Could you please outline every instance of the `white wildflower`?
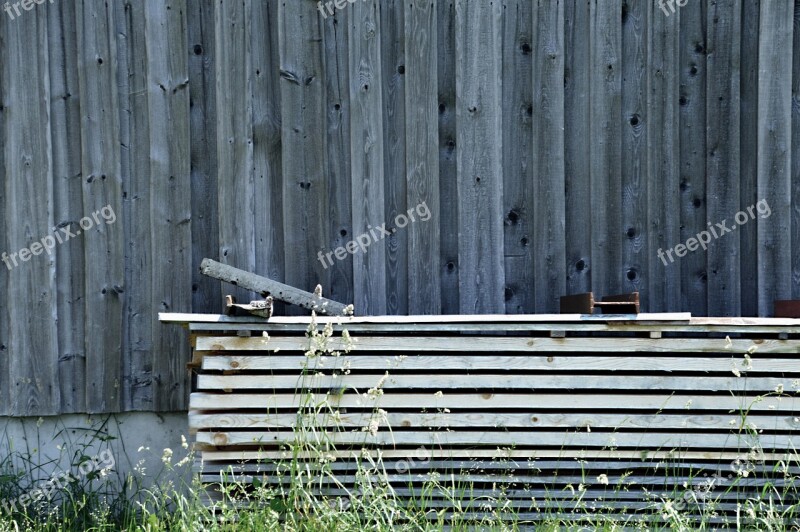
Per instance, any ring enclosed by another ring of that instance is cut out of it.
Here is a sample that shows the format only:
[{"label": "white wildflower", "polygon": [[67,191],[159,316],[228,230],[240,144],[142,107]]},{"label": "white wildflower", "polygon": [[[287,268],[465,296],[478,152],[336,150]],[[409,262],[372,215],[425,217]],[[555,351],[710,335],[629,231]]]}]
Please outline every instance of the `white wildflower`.
[{"label": "white wildflower", "polygon": [[784,385],[782,384],[778,384],[775,389],[776,393],[781,394],[785,393],[784,392]]},{"label": "white wildflower", "polygon": [[435,392],[434,396],[437,397],[441,397],[443,396],[443,392],[442,391],[439,391]]},{"label": "white wildflower", "polygon": [[610,483],[606,474],[601,474],[597,476],[597,480],[600,484],[604,485],[608,485]]},{"label": "white wildflower", "polygon": [[162,455],[162,461],[163,463],[168,465],[171,461],[173,455],[173,451],[169,448],[165,448]]},{"label": "white wildflower", "polygon": [[181,435],[181,445],[184,449],[188,449],[189,446],[185,436],[183,435]]}]

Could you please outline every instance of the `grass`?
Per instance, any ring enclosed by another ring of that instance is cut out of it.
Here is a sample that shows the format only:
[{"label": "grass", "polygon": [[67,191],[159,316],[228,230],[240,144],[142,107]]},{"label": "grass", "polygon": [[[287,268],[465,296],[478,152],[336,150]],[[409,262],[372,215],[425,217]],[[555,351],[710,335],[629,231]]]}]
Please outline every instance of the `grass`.
[{"label": "grass", "polygon": [[[16,450],[7,438],[8,451],[0,461],[0,530],[147,530],[222,530],[410,530],[474,529],[487,530],[703,530],[726,529],[770,531],[798,530],[800,457],[794,451],[778,462],[764,462],[758,444],[759,430],[747,421],[751,404],[743,408],[731,433],[749,443],[750,455],[729,465],[726,476],[709,475],[709,471],[688,469],[678,452],[668,461],[643,460],[639,470],[634,465],[600,471],[591,462],[579,460],[563,468],[534,461],[518,464],[499,450],[496,459],[454,471],[440,466],[426,449],[410,450],[406,460],[384,460],[378,452],[365,452],[367,435],[386,430],[386,412],[379,407],[384,377],[363,394],[376,404],[363,428],[365,442],[339,449],[330,436],[339,430],[340,411],[309,391],[306,380],[324,365],[326,370],[345,374],[350,370],[339,363],[341,353],[327,349],[333,326],[318,330],[314,323],[309,329],[310,346],[297,389],[302,399],[293,428],[294,438],[283,446],[283,458],[235,464],[220,469],[218,482],[203,486],[197,477],[186,483],[182,471],[194,463],[195,453],[185,441],[177,456],[167,448],[160,457],[164,468],[153,477],[145,473],[139,448],[130,475],[121,479],[106,452],[103,461],[91,453],[115,443],[103,423],[84,440],[68,442],[61,449],[70,464],[70,475],[40,499],[19,504],[20,498],[42,485],[48,464],[36,463],[36,449]],[[646,475],[664,482],[645,485],[636,480]],[[596,501],[628,501],[615,509]],[[497,471],[489,480],[481,480],[486,468]],[[530,482],[530,476],[550,479],[546,484]],[[350,340],[346,331],[342,332],[346,346]],[[786,395],[782,388],[769,395]],[[758,482],[758,489],[746,484]]]}]

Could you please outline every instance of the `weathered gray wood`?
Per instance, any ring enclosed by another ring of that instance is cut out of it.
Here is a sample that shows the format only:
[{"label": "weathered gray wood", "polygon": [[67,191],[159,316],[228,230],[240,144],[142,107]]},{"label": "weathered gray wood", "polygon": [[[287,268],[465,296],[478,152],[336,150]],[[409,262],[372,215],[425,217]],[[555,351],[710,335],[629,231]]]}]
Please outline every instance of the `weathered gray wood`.
[{"label": "weathered gray wood", "polygon": [[[6,183],[8,179],[6,163],[8,145],[6,141],[8,119],[7,115],[8,103],[7,95],[11,85],[10,80],[9,61],[0,62],[0,183],[0,205],[5,206],[8,196],[6,189]],[[0,312],[0,367],[0,415],[10,415],[11,411],[10,390],[10,360],[13,350],[12,343],[9,334],[8,312]],[[3,19],[0,23],[0,57],[8,57],[7,39],[8,35],[6,27],[12,20]],[[0,217],[0,245],[4,250],[8,250],[7,227],[5,212]],[[0,299],[9,300],[9,291],[8,278],[0,277]]]},{"label": "weathered gray wood", "polygon": [[503,167],[502,162],[502,137],[499,133],[502,127],[502,27],[501,22],[502,6],[500,2],[477,2],[469,0],[456,0],[456,128],[460,145],[456,155],[457,164],[459,239],[459,285],[460,313],[504,313],[505,282],[503,265],[502,202]]},{"label": "weathered gray wood", "polygon": [[460,149],[457,132],[456,115],[456,18],[454,2],[440,1],[436,3],[437,13],[437,38],[438,52],[437,57],[438,91],[439,173],[440,223],[438,229],[441,236],[441,257],[438,263],[432,263],[431,267],[437,267],[441,278],[441,312],[445,314],[455,314],[460,311],[459,300],[459,239],[446,236],[458,234],[459,223],[458,202],[450,199],[458,197],[457,178],[457,155]]},{"label": "weathered gray wood", "polygon": [[[720,0],[709,6],[706,24],[707,45],[706,108],[706,144],[707,219],[713,223],[727,219],[733,224],[737,223],[733,218],[739,210],[740,200],[739,186],[740,182],[740,152],[738,140],[740,136],[740,98],[741,16],[742,6],[740,0]],[[712,241],[708,247],[707,267],[708,287],[707,314],[715,316],[740,316],[741,312],[740,268],[733,265],[739,264],[740,234],[739,230]],[[701,248],[694,253],[704,253]]]},{"label": "weathered gray wood", "polygon": [[[51,93],[50,104],[53,177],[53,207],[56,224],[66,220],[76,220],[83,217],[81,166],[81,145],[73,140],[80,138],[80,114],[77,57],[77,36],[75,32],[75,3],[61,3],[46,11],[50,44],[47,49]],[[84,293],[85,258],[82,248],[75,246],[59,246],[54,252],[56,259],[57,315],[70,317],[58,320],[58,362],[60,413],[85,412],[85,369],[86,365],[84,307],[73,295]]]},{"label": "weathered gray wood", "polygon": [[800,299],[800,1],[795,0],[794,11],[792,71],[792,129],[791,158],[792,166],[791,170],[792,194],[791,210],[792,214],[792,235],[791,246],[794,251],[792,255],[792,299]]},{"label": "weathered gray wood", "polygon": [[55,258],[39,250],[39,256],[32,256],[28,250],[25,258],[16,253],[23,248],[30,248],[33,242],[53,232],[52,185],[53,170],[51,157],[49,103],[51,97],[47,48],[36,43],[48,43],[46,14],[37,11],[7,23],[7,91],[5,95],[5,146],[6,242],[10,258],[6,258],[8,290],[8,324],[7,351],[10,355],[8,379],[10,414],[20,416],[58,413],[60,390],[58,378],[56,313]]},{"label": "weathered gray wood", "polygon": [[[251,2],[236,2],[226,3],[216,2],[215,7],[215,94],[217,126],[216,146],[218,163],[217,172],[219,231],[219,260],[226,264],[249,271],[256,271],[255,210],[255,196],[253,159],[252,100],[244,95],[248,94],[252,75],[251,60]],[[252,299],[252,295],[241,289],[234,289],[229,292],[238,300]]]},{"label": "weathered gray wood", "polygon": [[[685,242],[699,232],[706,229],[709,221],[713,224],[723,220],[708,220],[706,194],[706,78],[706,10],[701,2],[690,2],[671,16],[680,17],[680,111],[680,185],[681,196],[680,221],[681,229],[678,240],[667,244],[671,248]],[[707,254],[699,250],[679,258],[674,255],[676,262],[670,262],[668,267],[681,268],[681,309],[698,316],[707,316]]]},{"label": "weathered gray wood", "polygon": [[[441,314],[441,274],[438,268],[441,253],[439,224],[441,219],[439,164],[439,143],[437,122],[432,118],[438,115],[437,84],[438,23],[436,3],[429,0],[416,0],[411,2],[399,2],[404,7],[405,59],[405,143],[406,147],[405,174],[407,184],[406,209],[414,209],[417,221],[407,226],[408,236],[407,261],[408,265],[407,310],[409,314]],[[416,209],[422,205],[421,212],[429,217],[425,221]]]},{"label": "weathered gray wood", "polygon": [[86,352],[86,409],[90,412],[116,412],[122,407],[122,390],[120,381],[123,365],[123,295],[127,287],[124,276],[124,243],[122,191],[119,106],[116,63],[117,47],[113,6],[99,0],[77,4],[76,17],[79,57],[78,69],[80,90],[83,197],[83,216],[89,216],[105,207],[110,207],[118,219],[111,225],[102,218],[88,230],[83,230],[74,219],[71,226],[80,237],[86,257],[85,286],[86,323],[85,330]]},{"label": "weathered gray wood", "polygon": [[590,41],[587,37],[590,30],[590,2],[565,2],[565,112],[565,229],[567,270],[565,295],[591,291],[590,269],[592,252],[591,247],[591,231],[587,230],[591,223],[591,211],[587,208],[592,202],[591,188],[585,185],[590,182],[590,160],[588,147],[592,140],[587,122],[590,115]]},{"label": "weathered gray wood", "polygon": [[606,0],[592,0],[590,8],[590,77],[591,99],[589,121],[589,143],[591,200],[598,205],[584,206],[591,211],[590,227],[592,242],[591,271],[591,288],[597,294],[623,293],[623,272],[621,266],[621,139],[621,88],[622,80],[621,19],[618,3]]},{"label": "weathered gray wood", "polygon": [[649,176],[647,182],[648,212],[647,251],[649,255],[648,304],[645,308],[652,313],[682,308],[681,291],[681,266],[669,262],[667,256],[662,260],[658,253],[671,248],[680,241],[681,205],[680,181],[682,169],[680,159],[680,110],[680,15],[667,17],[658,9],[651,9],[649,14],[652,27],[650,32],[651,40],[648,50],[648,132]]},{"label": "weathered gray wood", "polygon": [[651,2],[630,2],[622,14],[622,88],[621,105],[623,122],[621,137],[624,161],[621,165],[621,230],[625,237],[621,240],[622,268],[624,273],[623,292],[640,292],[642,308],[648,309],[650,294],[645,288],[649,285],[649,263],[652,259],[648,238],[650,234],[648,213],[649,185],[652,180],[648,171],[650,111],[648,104],[648,80],[649,54],[652,41],[650,18]]},{"label": "weathered gray wood", "polygon": [[287,285],[205,258],[201,265],[201,273],[259,294],[263,297],[270,295],[275,299],[311,310],[321,314],[344,315],[345,305]]},{"label": "weathered gray wood", "polygon": [[[250,25],[250,88],[252,101],[253,167],[255,221],[254,226],[256,273],[262,272],[269,278],[279,280],[285,279],[284,243],[282,197],[283,182],[282,175],[280,63],[279,51],[280,45],[278,19],[278,0],[252,2]],[[325,283],[326,289],[331,282],[326,278],[317,280]],[[282,306],[277,311],[283,312]]]},{"label": "weathered gray wood", "polygon": [[[159,53],[152,53],[147,56],[149,88],[148,101],[150,128],[150,170],[151,182],[150,225],[153,237],[150,254],[153,259],[151,273],[153,282],[150,309],[177,310],[191,311],[192,304],[190,271],[192,264],[191,241],[191,203],[185,200],[191,197],[190,174],[190,135],[188,54],[172,57]],[[185,363],[189,358],[189,351],[183,338],[157,326],[157,321],[151,313],[150,321],[155,323],[152,355],[153,405],[157,411],[175,411],[184,407],[186,393]],[[154,50],[176,50],[187,43],[186,0],[146,0],[147,22],[145,32],[147,46]],[[168,358],[162,353],[173,353]]]},{"label": "weathered gray wood", "polygon": [[536,231],[534,184],[534,170],[532,166],[533,146],[533,94],[532,51],[536,49],[532,24],[533,20],[534,2],[526,0],[505,1],[502,34],[502,61],[503,166],[503,189],[505,296],[505,312],[513,314],[535,311],[534,290],[536,286],[533,258],[534,238]]},{"label": "weathered gray wood", "polygon": [[791,159],[792,65],[791,56],[780,51],[791,49],[794,8],[791,2],[761,2],[759,51],[758,126],[758,170],[757,179],[758,201],[765,200],[771,211],[769,218],[758,218],[758,315],[770,316],[773,310],[773,302],[777,299],[789,299],[792,292],[792,254],[799,251],[792,249],[791,184]]},{"label": "weathered gray wood", "polygon": [[119,67],[129,73],[122,77],[119,89],[120,107],[120,141],[124,146],[141,148],[123,150],[121,162],[125,199],[122,218],[129,257],[137,257],[139,260],[125,260],[125,281],[132,288],[124,299],[124,343],[128,356],[124,359],[122,381],[123,405],[124,409],[143,410],[153,408],[153,357],[155,324],[150,316],[153,291],[153,280],[150,272],[153,267],[151,217],[150,113],[148,106],[149,79],[148,72],[148,50],[145,23],[145,2],[130,3],[128,10],[122,3],[116,4],[115,21],[125,39],[118,44]]},{"label": "weathered gray wood", "polygon": [[[350,150],[350,75],[347,57],[349,44],[348,35],[348,10],[341,10],[323,20],[323,38],[325,49],[323,60],[325,71],[327,142],[328,158],[327,165],[329,202],[328,207],[329,233],[326,237],[329,247],[325,252],[344,246],[353,238],[351,161]],[[348,253],[344,260],[335,260],[331,268],[330,285],[323,287],[332,299],[340,301],[354,301],[353,277],[354,273],[352,256]]]},{"label": "weathered gray wood", "polygon": [[[740,142],[740,208],[746,208],[757,202],[758,151],[758,111],[759,65],[760,0],[742,1],[741,30],[741,56],[740,105],[741,113]],[[739,252],[740,259],[741,309],[743,316],[758,316],[758,285],[757,270],[752,261],[758,254],[757,233],[758,223],[748,223],[738,229],[741,248]]]},{"label": "weathered gray wood", "polygon": [[407,37],[405,31],[405,0],[384,0],[378,3],[379,11],[380,40],[379,45],[382,99],[384,156],[383,169],[385,215],[393,234],[386,238],[386,314],[408,314],[409,278],[409,228],[415,224],[410,223],[403,229],[396,224],[397,216],[405,213],[407,209],[416,205],[407,205],[408,193],[406,162],[406,82],[405,45]]}]

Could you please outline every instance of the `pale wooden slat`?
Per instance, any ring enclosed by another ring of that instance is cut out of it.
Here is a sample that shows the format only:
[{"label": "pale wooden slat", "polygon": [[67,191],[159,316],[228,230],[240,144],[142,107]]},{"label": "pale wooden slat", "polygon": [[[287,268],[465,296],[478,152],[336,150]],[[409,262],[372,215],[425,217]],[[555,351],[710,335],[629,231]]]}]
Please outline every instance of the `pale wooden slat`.
[{"label": "pale wooden slat", "polygon": [[800,251],[791,249],[792,236],[791,193],[792,187],[791,162],[792,64],[792,55],[785,52],[792,49],[794,7],[791,1],[778,2],[762,1],[760,15],[758,98],[758,134],[757,193],[759,201],[766,200],[771,212],[769,218],[757,218],[758,250],[758,315],[771,316],[774,311],[774,301],[778,299],[790,299],[792,292],[792,257]]},{"label": "pale wooden slat", "polygon": [[[381,426],[399,430],[410,427],[455,428],[547,428],[646,428],[654,430],[678,429],[737,430],[741,421],[737,415],[677,415],[666,414],[644,415],[620,414],[560,414],[538,413],[529,414],[503,413],[447,413],[434,411],[426,414],[402,414],[388,413],[385,417],[371,412],[348,414],[342,414],[335,418],[329,415],[302,416],[302,424],[306,426],[354,428],[368,427],[371,420],[379,420]],[[189,427],[193,430],[241,428],[289,428],[301,422],[297,414],[266,413],[262,414],[201,414],[189,412]],[[752,415],[747,419],[757,427],[772,431],[787,431],[796,430],[800,424],[792,418],[779,418],[763,415]]]},{"label": "pale wooden slat", "polygon": [[442,311],[440,270],[436,267],[440,260],[441,249],[440,244],[441,234],[437,229],[440,223],[439,170],[439,144],[437,122],[432,119],[438,112],[437,90],[438,78],[437,4],[428,0],[418,0],[411,2],[400,2],[399,9],[404,9],[405,55],[405,138],[406,150],[405,173],[407,184],[406,209],[414,208],[423,204],[429,215],[428,221],[422,221],[417,213],[417,222],[408,225],[408,243],[407,254],[414,259],[408,261],[407,314],[438,314]]},{"label": "pale wooden slat", "polygon": [[[618,447],[640,449],[692,449],[699,448],[731,450],[743,450],[752,448],[748,438],[730,434],[706,433],[688,433],[682,434],[649,432],[645,433],[616,432],[612,433],[588,432],[522,432],[510,433],[505,431],[491,432],[424,431],[416,432],[379,431],[374,435],[361,430],[353,432],[307,432],[302,435],[309,445],[319,446],[328,444],[345,445],[420,445],[443,446],[455,445],[516,447],[530,445],[588,448]],[[292,432],[272,431],[268,432],[252,431],[220,432],[197,432],[196,439],[198,444],[216,446],[236,446],[279,445],[296,441],[297,436]],[[794,448],[792,435],[763,435],[760,442],[763,449],[783,449],[790,450]]]},{"label": "pale wooden slat", "polygon": [[556,312],[559,307],[559,297],[565,294],[566,285],[565,204],[565,146],[564,75],[565,67],[564,2],[539,2],[534,14],[533,77],[533,141],[531,163],[535,177],[531,184],[534,214],[533,233],[533,260],[534,278],[537,284],[535,292],[535,311],[540,312]]},{"label": "pale wooden slat", "polygon": [[[58,224],[65,220],[79,220],[83,215],[83,205],[81,171],[81,145],[73,140],[80,138],[80,110],[77,62],[78,58],[77,37],[75,30],[75,3],[63,2],[47,10],[48,32],[51,42],[60,44],[47,47],[51,97],[50,101],[53,178],[53,201],[54,219]],[[68,315],[69,319],[58,319],[58,361],[60,413],[85,412],[85,392],[86,358],[84,329],[85,325],[85,309],[80,301],[76,301],[72,294],[84,292],[85,257],[81,246],[59,246],[54,252],[56,259],[56,284],[59,288],[56,298],[57,315]],[[6,386],[0,377],[0,388]]]},{"label": "pale wooden slat", "polygon": [[[758,354],[782,353],[797,353],[800,348],[800,340],[756,340],[734,339],[728,345],[724,339],[678,338],[657,339],[645,338],[534,338],[496,337],[365,337],[356,337],[352,346],[352,351],[391,350],[405,352],[423,351],[466,352],[484,351],[491,352],[509,351],[514,352],[637,352],[660,353],[746,353],[751,346],[756,348]],[[308,350],[309,339],[297,337],[198,337],[196,350],[207,351],[238,350],[242,351],[263,350]],[[350,345],[339,338],[331,338],[326,346],[331,350],[343,350]]]},{"label": "pale wooden slat", "polygon": [[389,392],[375,398],[350,393],[342,395],[306,394],[300,397],[290,394],[225,394],[193,392],[190,397],[190,409],[213,411],[237,409],[296,408],[302,405],[316,405],[322,408],[383,408],[388,410],[401,408],[414,410],[444,408],[457,409],[482,408],[522,410],[535,409],[599,409],[603,408],[633,410],[683,410],[692,411],[707,410],[764,412],[791,413],[798,408],[799,398],[770,398],[756,402],[756,395],[739,397],[723,396],[704,396],[681,394],[652,394],[648,395],[622,394],[587,395],[550,393],[546,394],[463,393],[448,393],[438,397],[433,394],[423,403],[419,394]]},{"label": "pale wooden slat", "polygon": [[[192,306],[191,279],[186,273],[192,266],[191,243],[191,203],[185,200],[191,196],[190,161],[185,155],[190,152],[188,55],[184,54],[176,58],[157,52],[147,55],[149,90],[147,94],[150,129],[150,227],[153,237],[149,255],[152,259],[150,273],[153,281],[150,308],[190,312]],[[187,382],[185,364],[190,357],[187,341],[158,325],[151,315],[150,322],[155,324],[151,358],[152,386],[152,407],[159,411],[177,411],[185,408]],[[150,50],[176,50],[185,45],[187,38],[186,0],[172,0],[168,5],[160,0],[146,0],[147,22],[144,35]],[[174,353],[169,358],[162,353]]]},{"label": "pale wooden slat", "polygon": [[[348,7],[348,43],[350,115],[350,155],[352,167],[352,186],[353,232],[351,240],[368,235],[371,242],[365,252],[359,250],[353,254],[354,280],[354,300],[355,312],[360,315],[380,315],[386,313],[386,249],[388,244],[386,238],[374,242],[370,232],[383,223],[392,224],[385,211],[384,163],[386,150],[384,135],[383,98],[382,92],[384,83],[380,47],[382,41],[381,22],[378,3],[357,2]],[[309,11],[314,6],[309,2]],[[315,17],[316,13],[307,15]]]},{"label": "pale wooden slat", "polygon": [[503,182],[502,147],[502,75],[501,2],[477,2],[469,0],[456,0],[456,121],[458,149],[456,154],[457,168],[459,295],[460,313],[503,313],[505,309],[504,296],[505,291],[503,238],[502,187]]},{"label": "pale wooden slat", "polygon": [[[0,101],[7,103],[0,105],[0,153],[0,174],[4,183],[7,175],[7,149],[8,143],[6,139],[8,134],[6,125],[8,121],[7,111],[8,93],[10,85],[8,68],[9,61],[0,62]],[[0,357],[0,415],[10,415],[11,407],[9,384],[10,380],[10,350],[8,350],[9,355]],[[9,57],[8,52],[6,25],[13,21],[3,19],[0,23],[0,57]],[[6,217],[4,213],[0,218],[0,244],[4,249],[8,249]],[[0,335],[4,338],[9,338],[9,326],[8,313],[0,313]],[[0,282],[0,298],[7,301],[10,296],[7,282]],[[0,190],[0,204],[4,207],[7,199],[4,185]]]},{"label": "pale wooden slat", "polygon": [[[197,380],[197,390],[290,390],[323,389],[357,391],[364,392],[383,380],[382,389],[391,390],[426,389],[457,390],[469,389],[534,390],[540,391],[549,390],[668,390],[694,392],[769,393],[782,385],[789,391],[791,380],[783,378],[739,377],[712,377],[626,376],[604,375],[599,378],[593,375],[559,375],[547,374],[531,375],[485,374],[475,375],[453,374],[447,375],[418,373],[398,375],[393,369],[384,381],[382,374],[364,375],[333,375],[318,373],[303,375],[198,375]],[[420,404],[430,403],[430,397],[421,394]],[[413,369],[412,365],[404,365],[401,361],[396,369]],[[343,368],[344,366],[332,363],[333,368]]]},{"label": "pale wooden slat", "polygon": [[[740,82],[741,30],[742,0],[722,0],[710,5],[706,21],[707,46],[709,50],[706,63],[706,139],[708,150],[705,167],[707,188],[707,219],[713,223],[727,219],[731,225],[740,205],[740,152],[738,140],[740,136]],[[708,248],[707,266],[708,278],[708,314],[722,316],[741,316],[740,268],[729,266],[739,261],[740,240],[738,231],[712,241]],[[703,253],[702,247],[696,252]]]},{"label": "pale wooden slat", "polygon": [[[560,459],[573,461],[577,459],[586,460],[588,455],[585,451],[566,448],[556,449],[543,449],[537,448],[515,449],[502,448],[494,449],[447,449],[429,448],[423,450],[429,458],[454,459],[461,458],[465,459],[520,460]],[[590,452],[592,460],[614,459],[649,460],[748,460],[749,449],[741,452],[721,451],[686,451],[650,450],[645,453],[639,450],[609,449],[601,449]],[[294,455],[289,451],[259,450],[226,450],[222,451],[209,448],[198,451],[198,455],[206,462],[221,461],[270,460],[288,459],[294,456],[299,460],[318,460],[318,453],[300,452]],[[355,456],[377,458],[379,454],[384,459],[399,459],[416,456],[417,449],[404,449],[400,450],[388,448],[379,451],[367,449],[354,451],[350,450],[341,450],[331,451],[331,455],[339,459],[351,459]],[[790,459],[793,454],[791,450],[785,453],[764,453],[763,458],[766,463]]]},{"label": "pale wooden slat", "polygon": [[[346,367],[352,370],[389,370],[400,369],[421,371],[433,369],[464,372],[478,370],[505,370],[509,371],[532,370],[548,371],[552,370],[589,371],[625,371],[643,373],[674,372],[703,372],[704,377],[715,374],[730,375],[733,367],[743,370],[744,360],[716,358],[686,357],[644,357],[550,356],[527,355],[513,356],[490,356],[414,355],[401,362],[392,356],[349,356],[343,355],[337,358],[325,357],[321,360],[310,360],[304,356],[256,355],[231,356],[225,355],[203,356],[202,366],[204,370],[234,370],[238,371],[257,370],[299,370],[306,367],[313,369],[319,368]],[[752,363],[752,370],[761,373],[800,373],[800,363],[791,358],[772,358],[768,359],[757,357]]]},{"label": "pale wooden slat", "polygon": [[[104,219],[79,235],[84,247],[86,261],[84,302],[86,311],[85,341],[86,349],[86,409],[90,412],[115,412],[122,408],[122,389],[120,385],[123,363],[123,293],[127,287],[124,276],[125,245],[123,217],[120,136],[120,120],[116,60],[117,55],[116,24],[113,7],[107,2],[93,0],[76,4],[76,18],[79,56],[78,67],[82,121],[81,126],[83,196],[83,216],[89,216],[107,206],[111,207],[117,218],[113,224],[107,224]],[[82,230],[73,220],[72,229]]]}]

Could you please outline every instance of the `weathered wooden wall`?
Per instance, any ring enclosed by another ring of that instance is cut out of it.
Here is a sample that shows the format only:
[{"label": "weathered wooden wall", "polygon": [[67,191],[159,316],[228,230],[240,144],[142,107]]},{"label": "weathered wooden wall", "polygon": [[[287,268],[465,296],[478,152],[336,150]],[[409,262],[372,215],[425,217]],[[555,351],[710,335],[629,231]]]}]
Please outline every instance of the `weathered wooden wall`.
[{"label": "weathered wooden wall", "polygon": [[[12,17],[0,10],[0,249],[12,253],[110,203],[118,220],[100,225],[10,270],[0,266],[0,412],[14,415],[127,410],[172,410],[186,408],[185,337],[156,323],[157,311],[218,312],[225,287],[196,273],[205,255],[309,290],[321,282],[328,297],[354,304],[362,314],[552,312],[561,294],[592,290],[600,294],[639,289],[646,311],[690,311],[696,315],[770,315],[773,298],[800,297],[800,2],[789,0],[694,0],[666,16],[655,0],[435,0],[364,0],[323,17],[315,0],[83,0],[55,0]],[[701,249],[665,266],[656,250],[670,248],[762,199],[768,200],[772,216],[752,220]],[[392,235],[325,268],[317,258],[385,223]],[[396,228],[396,216],[425,201],[432,218]]]}]

